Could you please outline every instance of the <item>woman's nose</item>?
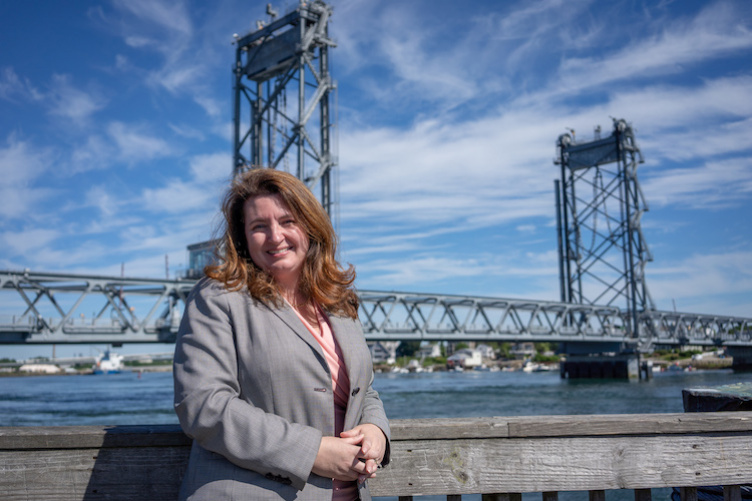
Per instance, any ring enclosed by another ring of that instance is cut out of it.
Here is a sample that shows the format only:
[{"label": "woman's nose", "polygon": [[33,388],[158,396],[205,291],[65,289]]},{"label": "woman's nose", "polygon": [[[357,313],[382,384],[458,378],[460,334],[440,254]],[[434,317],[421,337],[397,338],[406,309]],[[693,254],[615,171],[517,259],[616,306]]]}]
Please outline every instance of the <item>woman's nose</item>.
[{"label": "woman's nose", "polygon": [[270,226],[270,230],[269,239],[273,242],[279,242],[283,240],[282,229],[280,225],[275,223]]}]

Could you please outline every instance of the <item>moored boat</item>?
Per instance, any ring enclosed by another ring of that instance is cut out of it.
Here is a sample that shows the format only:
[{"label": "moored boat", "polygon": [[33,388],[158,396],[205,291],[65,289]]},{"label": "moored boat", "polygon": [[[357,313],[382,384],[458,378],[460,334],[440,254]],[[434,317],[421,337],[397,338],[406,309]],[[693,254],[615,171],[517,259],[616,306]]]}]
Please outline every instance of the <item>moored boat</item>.
[{"label": "moored boat", "polygon": [[95,364],[92,369],[94,374],[100,375],[103,374],[118,374],[122,372],[122,362],[124,357],[107,349],[105,352],[99,354],[96,358]]}]

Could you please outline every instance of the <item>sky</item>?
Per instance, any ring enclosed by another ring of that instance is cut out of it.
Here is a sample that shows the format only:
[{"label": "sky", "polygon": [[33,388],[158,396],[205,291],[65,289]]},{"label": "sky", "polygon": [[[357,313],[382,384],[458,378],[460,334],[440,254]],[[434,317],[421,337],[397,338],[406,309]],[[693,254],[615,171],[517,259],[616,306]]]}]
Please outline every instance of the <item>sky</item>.
[{"label": "sky", "polygon": [[[537,0],[505,1],[393,0],[336,0],[328,31],[338,46],[330,51],[332,74],[337,83],[338,215],[341,259],[356,266],[359,289],[559,300],[554,180],[561,174],[554,162],[557,138],[571,128],[581,142],[592,139],[596,125],[610,133],[613,117],[631,122],[644,159],[637,172],[649,208],[641,225],[654,259],[646,266],[646,282],[658,309],[752,317],[752,2],[737,1]],[[254,31],[257,20],[267,20],[265,2],[241,0],[77,0],[0,1],[0,269],[47,271],[160,278],[177,276],[187,268],[187,245],[209,239],[217,222],[219,201],[232,171],[232,91],[233,35]],[[273,3],[282,14],[298,6],[296,0]]]}]

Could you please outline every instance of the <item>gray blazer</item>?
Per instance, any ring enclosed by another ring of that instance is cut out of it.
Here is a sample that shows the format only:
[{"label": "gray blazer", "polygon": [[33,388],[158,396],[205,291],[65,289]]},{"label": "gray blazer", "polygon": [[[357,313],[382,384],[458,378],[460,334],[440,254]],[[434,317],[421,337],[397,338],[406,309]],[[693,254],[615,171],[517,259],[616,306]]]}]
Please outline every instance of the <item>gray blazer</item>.
[{"label": "gray blazer", "polygon": [[[174,361],[175,409],[183,429],[194,441],[180,496],[181,500],[332,499],[332,480],[311,473],[322,436],[334,435],[334,409],[331,375],[320,346],[289,306],[271,307],[253,299],[245,290],[229,293],[220,282],[205,278],[199,282],[189,296],[177,339]],[[344,427],[345,431],[363,423],[371,423],[383,430],[387,438],[387,452],[382,464],[388,463],[390,430],[381,400],[372,387],[373,373],[371,357],[358,321],[329,315],[330,324],[342,351],[351,386]],[[359,489],[361,500],[371,500],[365,483]]]}]

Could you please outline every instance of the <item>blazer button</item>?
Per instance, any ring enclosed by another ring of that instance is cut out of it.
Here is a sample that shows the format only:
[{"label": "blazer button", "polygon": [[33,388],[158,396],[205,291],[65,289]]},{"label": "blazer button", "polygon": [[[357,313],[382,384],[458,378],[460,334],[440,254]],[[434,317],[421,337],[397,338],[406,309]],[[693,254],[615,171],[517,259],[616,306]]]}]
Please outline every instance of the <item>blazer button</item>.
[{"label": "blazer button", "polygon": [[360,387],[356,387],[351,393],[351,396],[354,396],[358,394],[360,390]]}]

